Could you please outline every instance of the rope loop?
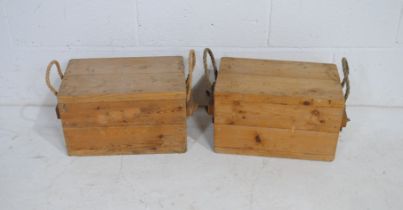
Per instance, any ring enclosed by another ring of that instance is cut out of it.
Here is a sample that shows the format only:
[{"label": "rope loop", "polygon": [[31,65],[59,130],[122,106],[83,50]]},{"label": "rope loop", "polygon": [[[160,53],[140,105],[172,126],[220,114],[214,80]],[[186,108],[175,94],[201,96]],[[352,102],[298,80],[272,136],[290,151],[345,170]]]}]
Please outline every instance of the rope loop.
[{"label": "rope loop", "polygon": [[346,87],[345,88],[345,94],[344,96],[346,102],[350,94],[350,88],[349,71],[349,67],[347,59],[344,56],[342,59],[342,65],[344,77],[341,83],[342,88]]},{"label": "rope loop", "polygon": [[191,116],[198,108],[198,104],[195,103],[192,97],[192,86],[193,72],[195,67],[196,61],[195,51],[192,48],[189,52],[188,65],[189,71],[188,76],[186,80],[186,112],[187,116]]},{"label": "rope loop", "polygon": [[[216,79],[217,79],[218,71],[214,55],[211,49],[209,48],[205,48],[203,54],[203,62],[205,74],[211,86],[214,84]],[[214,82],[210,82],[210,76],[208,68],[207,59],[207,55],[209,55],[213,68],[214,74]]]},{"label": "rope loop", "polygon": [[64,76],[61,69],[60,63],[56,60],[53,60],[48,64],[46,72],[46,76],[45,80],[48,87],[55,96],[57,96],[58,92],[51,83],[50,80],[50,72],[54,64],[55,65],[56,65],[58,74],[62,80]]},{"label": "rope loop", "polygon": [[195,52],[192,48],[189,52],[188,65],[189,71],[188,76],[186,80],[186,88],[187,94],[186,98],[187,102],[189,102],[191,98],[192,87],[192,83],[193,73],[195,66],[196,63]]}]

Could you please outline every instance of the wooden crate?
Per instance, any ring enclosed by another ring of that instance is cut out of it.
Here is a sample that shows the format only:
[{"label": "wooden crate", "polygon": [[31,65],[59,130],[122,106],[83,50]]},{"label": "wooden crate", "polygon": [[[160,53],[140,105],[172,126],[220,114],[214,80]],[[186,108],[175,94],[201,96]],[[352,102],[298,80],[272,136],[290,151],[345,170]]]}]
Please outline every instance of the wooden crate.
[{"label": "wooden crate", "polygon": [[[57,109],[62,122],[67,149],[69,155],[101,155],[151,153],[180,153],[186,151],[186,133],[187,91],[184,78],[183,57],[148,57],[126,58],[80,59],[71,59],[64,75],[61,73],[60,66],[56,61],[50,62],[47,72],[47,84],[57,96]],[[56,91],[50,83],[48,75],[53,63],[57,65],[59,74],[62,78],[60,90]]]},{"label": "wooden crate", "polygon": [[345,126],[347,119],[345,112],[345,99],[336,65],[315,63],[232,58],[227,57],[221,59],[220,69],[214,90],[214,148],[216,152],[254,155],[271,156],[330,161],[334,159],[339,134],[341,127]]}]

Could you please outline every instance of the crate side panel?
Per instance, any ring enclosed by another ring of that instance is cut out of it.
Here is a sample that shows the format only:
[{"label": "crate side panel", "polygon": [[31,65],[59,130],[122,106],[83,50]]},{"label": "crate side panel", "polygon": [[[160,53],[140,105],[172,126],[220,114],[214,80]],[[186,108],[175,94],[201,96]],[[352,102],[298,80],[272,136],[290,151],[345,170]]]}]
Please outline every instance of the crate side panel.
[{"label": "crate side panel", "polygon": [[148,100],[146,101],[133,101],[111,102],[83,103],[75,103],[59,104],[59,111],[61,116],[63,127],[87,127],[110,126],[150,125],[177,124],[186,124],[186,106],[184,100]]},{"label": "crate side panel", "polygon": [[99,127],[77,128],[63,128],[69,155],[99,155],[122,154],[163,153],[170,153],[185,152],[186,148],[186,125],[162,125],[160,126],[135,126],[113,127]]},{"label": "crate side panel", "polygon": [[345,105],[344,98],[343,100],[321,99],[314,98],[305,96],[295,96],[291,97],[283,95],[275,95],[253,94],[234,92],[222,92],[215,90],[214,95],[215,99],[222,98],[219,100],[234,101],[244,101],[256,103],[272,104],[289,105],[299,105],[304,106],[308,104],[309,105],[317,107],[327,107],[340,108],[344,109]]},{"label": "crate side panel", "polygon": [[320,160],[327,156],[331,161],[335,154],[335,152],[339,133],[332,133],[308,131],[294,131],[287,129],[280,129],[256,127],[239,126],[229,125],[219,125],[215,124],[214,138],[215,136],[214,145],[216,151],[224,151],[228,148],[227,152],[236,151],[236,154],[252,154],[266,156],[276,156],[297,158],[304,159],[316,159]]},{"label": "crate side panel", "polygon": [[59,96],[72,96],[111,95],[115,94],[146,93],[185,92],[185,83],[183,77],[179,77],[176,75],[170,73],[150,74],[141,74],[132,73],[128,74],[105,74],[83,75],[73,75],[64,77],[60,88],[60,92]]},{"label": "crate side panel", "polygon": [[224,93],[236,93],[245,94],[264,95],[285,97],[284,103],[288,103],[286,99],[288,98],[301,97],[307,98],[309,100],[328,100],[337,101],[340,103],[344,103],[342,88],[339,82],[331,80],[308,79],[281,77],[272,77],[257,75],[226,74],[225,74],[219,76],[217,83],[216,91]]},{"label": "crate side panel", "polygon": [[242,101],[228,101],[218,97],[215,101],[215,123],[220,124],[227,124],[262,127],[302,130],[306,130],[339,133],[344,112],[343,108],[316,107],[307,103],[304,105],[292,105],[270,104]]}]

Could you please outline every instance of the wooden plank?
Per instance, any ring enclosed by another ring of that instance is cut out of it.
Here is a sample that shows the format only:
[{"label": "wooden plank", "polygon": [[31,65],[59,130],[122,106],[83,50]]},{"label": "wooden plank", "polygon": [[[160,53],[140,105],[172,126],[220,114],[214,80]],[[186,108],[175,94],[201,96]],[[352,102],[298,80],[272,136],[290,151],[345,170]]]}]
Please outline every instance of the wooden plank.
[{"label": "wooden plank", "polygon": [[76,75],[113,74],[127,74],[134,73],[139,74],[146,73],[151,74],[166,73],[179,74],[183,74],[183,58],[180,56],[162,56],[160,57],[138,57],[116,58],[98,58],[78,59],[74,59],[70,60],[66,72],[65,76]]},{"label": "wooden plank", "polygon": [[300,78],[305,79],[317,79],[332,80],[336,81],[340,84],[340,80],[336,64],[316,63],[307,62],[287,61],[269,60],[255,59],[241,58],[223,57],[221,60],[220,70],[220,74],[232,74],[253,75],[276,77]]},{"label": "wooden plank", "polygon": [[108,102],[131,101],[141,101],[148,100],[146,101],[155,100],[186,100],[186,95],[185,91],[181,92],[175,92],[153,93],[137,93],[115,94],[107,94],[93,95],[71,96],[66,96],[58,95],[58,104],[71,103],[80,103],[103,102]]},{"label": "wooden plank", "polygon": [[286,158],[301,159],[308,160],[329,161],[333,161],[335,157],[334,155],[311,154],[307,153],[303,153],[284,151],[286,152],[278,151],[270,151],[270,152],[263,150],[257,150],[248,148],[246,149],[233,148],[227,147],[223,148],[219,147],[214,147],[214,151],[218,153],[231,154],[241,155],[256,156],[264,156],[273,157]]},{"label": "wooden plank", "polygon": [[112,101],[119,101],[126,97],[129,99],[132,98],[136,100],[146,100],[150,98],[154,98],[158,100],[165,99],[184,99],[186,96],[185,87],[185,83],[182,77],[179,78],[172,74],[166,73],[162,73],[158,75],[141,74],[139,75],[101,75],[87,76],[77,75],[63,78],[60,92],[58,95],[58,103],[81,102]]},{"label": "wooden plank", "polygon": [[[217,81],[216,92],[224,93],[243,94],[253,94],[273,96],[285,96],[289,98],[298,97],[303,97],[309,100],[319,99],[335,101],[339,103],[344,103],[344,98],[340,84],[332,80],[302,79],[278,77],[264,77],[257,75],[248,75],[242,76],[234,74],[228,74],[226,75],[220,75]],[[287,103],[286,99],[283,103]]]},{"label": "wooden plank", "polygon": [[344,112],[342,108],[317,107],[310,105],[284,105],[264,103],[259,103],[244,101],[229,101],[218,96],[215,100],[215,124],[221,124],[254,126],[300,130],[307,130],[338,133],[340,131],[340,127]]},{"label": "wooden plank", "polygon": [[271,156],[288,157],[301,159],[324,160],[333,161],[337,144],[338,133],[331,133],[311,131],[306,131],[283,129],[253,127],[230,125],[223,125],[215,124],[214,139],[214,147],[217,152],[232,153],[238,154],[253,155]]},{"label": "wooden plank", "polygon": [[186,107],[185,100],[152,100],[150,101],[131,101],[109,102],[85,103],[77,103],[59,104],[59,108],[62,121],[64,127],[87,127],[110,126],[148,125],[179,124],[186,124]]},{"label": "wooden plank", "polygon": [[222,100],[233,101],[244,101],[258,103],[276,104],[285,105],[296,105],[307,106],[324,107],[345,108],[344,98],[343,101],[338,100],[324,99],[319,99],[310,97],[302,96],[296,96],[292,97],[286,96],[275,96],[260,94],[254,94],[252,93],[248,94],[244,93],[226,92],[222,92],[214,91],[214,99],[221,98]]},{"label": "wooden plank", "polygon": [[75,128],[64,128],[64,134],[69,155],[101,155],[124,154],[155,153],[178,153],[186,151],[186,127],[184,123],[183,125],[172,125],[150,126],[135,126],[113,127],[97,127]]},{"label": "wooden plank", "polygon": [[132,73],[130,74],[120,74],[108,75],[102,74],[98,75],[77,75],[67,76],[63,79],[60,90],[60,95],[76,96],[102,94],[136,93],[153,92],[178,92],[185,91],[185,85],[184,78],[171,73],[149,74],[136,74]]}]

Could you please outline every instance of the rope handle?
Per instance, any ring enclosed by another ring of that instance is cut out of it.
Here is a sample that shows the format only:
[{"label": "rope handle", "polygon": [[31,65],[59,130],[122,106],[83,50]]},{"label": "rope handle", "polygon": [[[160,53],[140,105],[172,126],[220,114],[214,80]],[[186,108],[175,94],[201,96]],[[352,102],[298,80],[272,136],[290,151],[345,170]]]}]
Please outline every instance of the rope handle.
[{"label": "rope handle", "polygon": [[189,71],[188,76],[186,80],[186,86],[187,94],[186,98],[187,102],[189,102],[191,98],[192,86],[193,73],[195,66],[196,63],[195,52],[192,48],[189,52],[189,56],[188,63]]},{"label": "rope handle", "polygon": [[[347,59],[344,56],[342,59],[342,66],[344,77],[341,83],[341,85],[344,90],[345,87],[345,91],[344,98],[346,102],[350,94],[350,88],[349,71],[349,67]],[[345,107],[344,112],[342,122],[340,130],[342,130],[342,128],[347,126],[347,124],[350,120],[347,115],[346,109]]]},{"label": "rope handle", "polygon": [[344,56],[342,59],[342,65],[344,77],[341,83],[342,88],[346,87],[345,88],[345,94],[344,96],[346,102],[348,98],[350,93],[350,88],[349,71],[349,67],[347,59]]},{"label": "rope handle", "polygon": [[55,96],[57,96],[58,92],[51,83],[50,80],[50,72],[54,64],[57,68],[57,71],[61,79],[63,79],[64,76],[61,69],[60,63],[56,60],[52,60],[48,65],[47,67],[46,74],[46,83],[48,87]]},{"label": "rope handle", "polygon": [[193,72],[195,67],[196,61],[195,51],[192,48],[189,52],[188,64],[189,70],[188,76],[186,80],[186,100],[187,112],[187,116],[191,116],[193,112],[195,112],[198,108],[198,104],[195,103],[192,98],[192,86]]},{"label": "rope handle", "polygon": [[[211,86],[213,86],[215,82],[216,78],[217,80],[218,71],[214,55],[211,49],[209,48],[205,48],[203,54],[203,63],[205,74],[205,75]],[[210,76],[208,68],[207,59],[207,55],[209,55],[213,68],[214,74],[214,82],[210,82]]]},{"label": "rope handle", "polygon": [[[213,53],[211,49],[209,48],[205,48],[203,54],[203,62],[204,70],[205,74],[204,75],[209,84],[209,88],[210,89],[206,90],[206,93],[209,98],[209,102],[206,108],[206,110],[209,115],[213,115],[214,111],[214,94],[215,84],[217,79],[218,73],[218,71],[215,58]],[[207,59],[207,55],[209,56],[213,67],[214,75],[214,80],[212,83],[210,80],[210,75],[208,67]]]}]

